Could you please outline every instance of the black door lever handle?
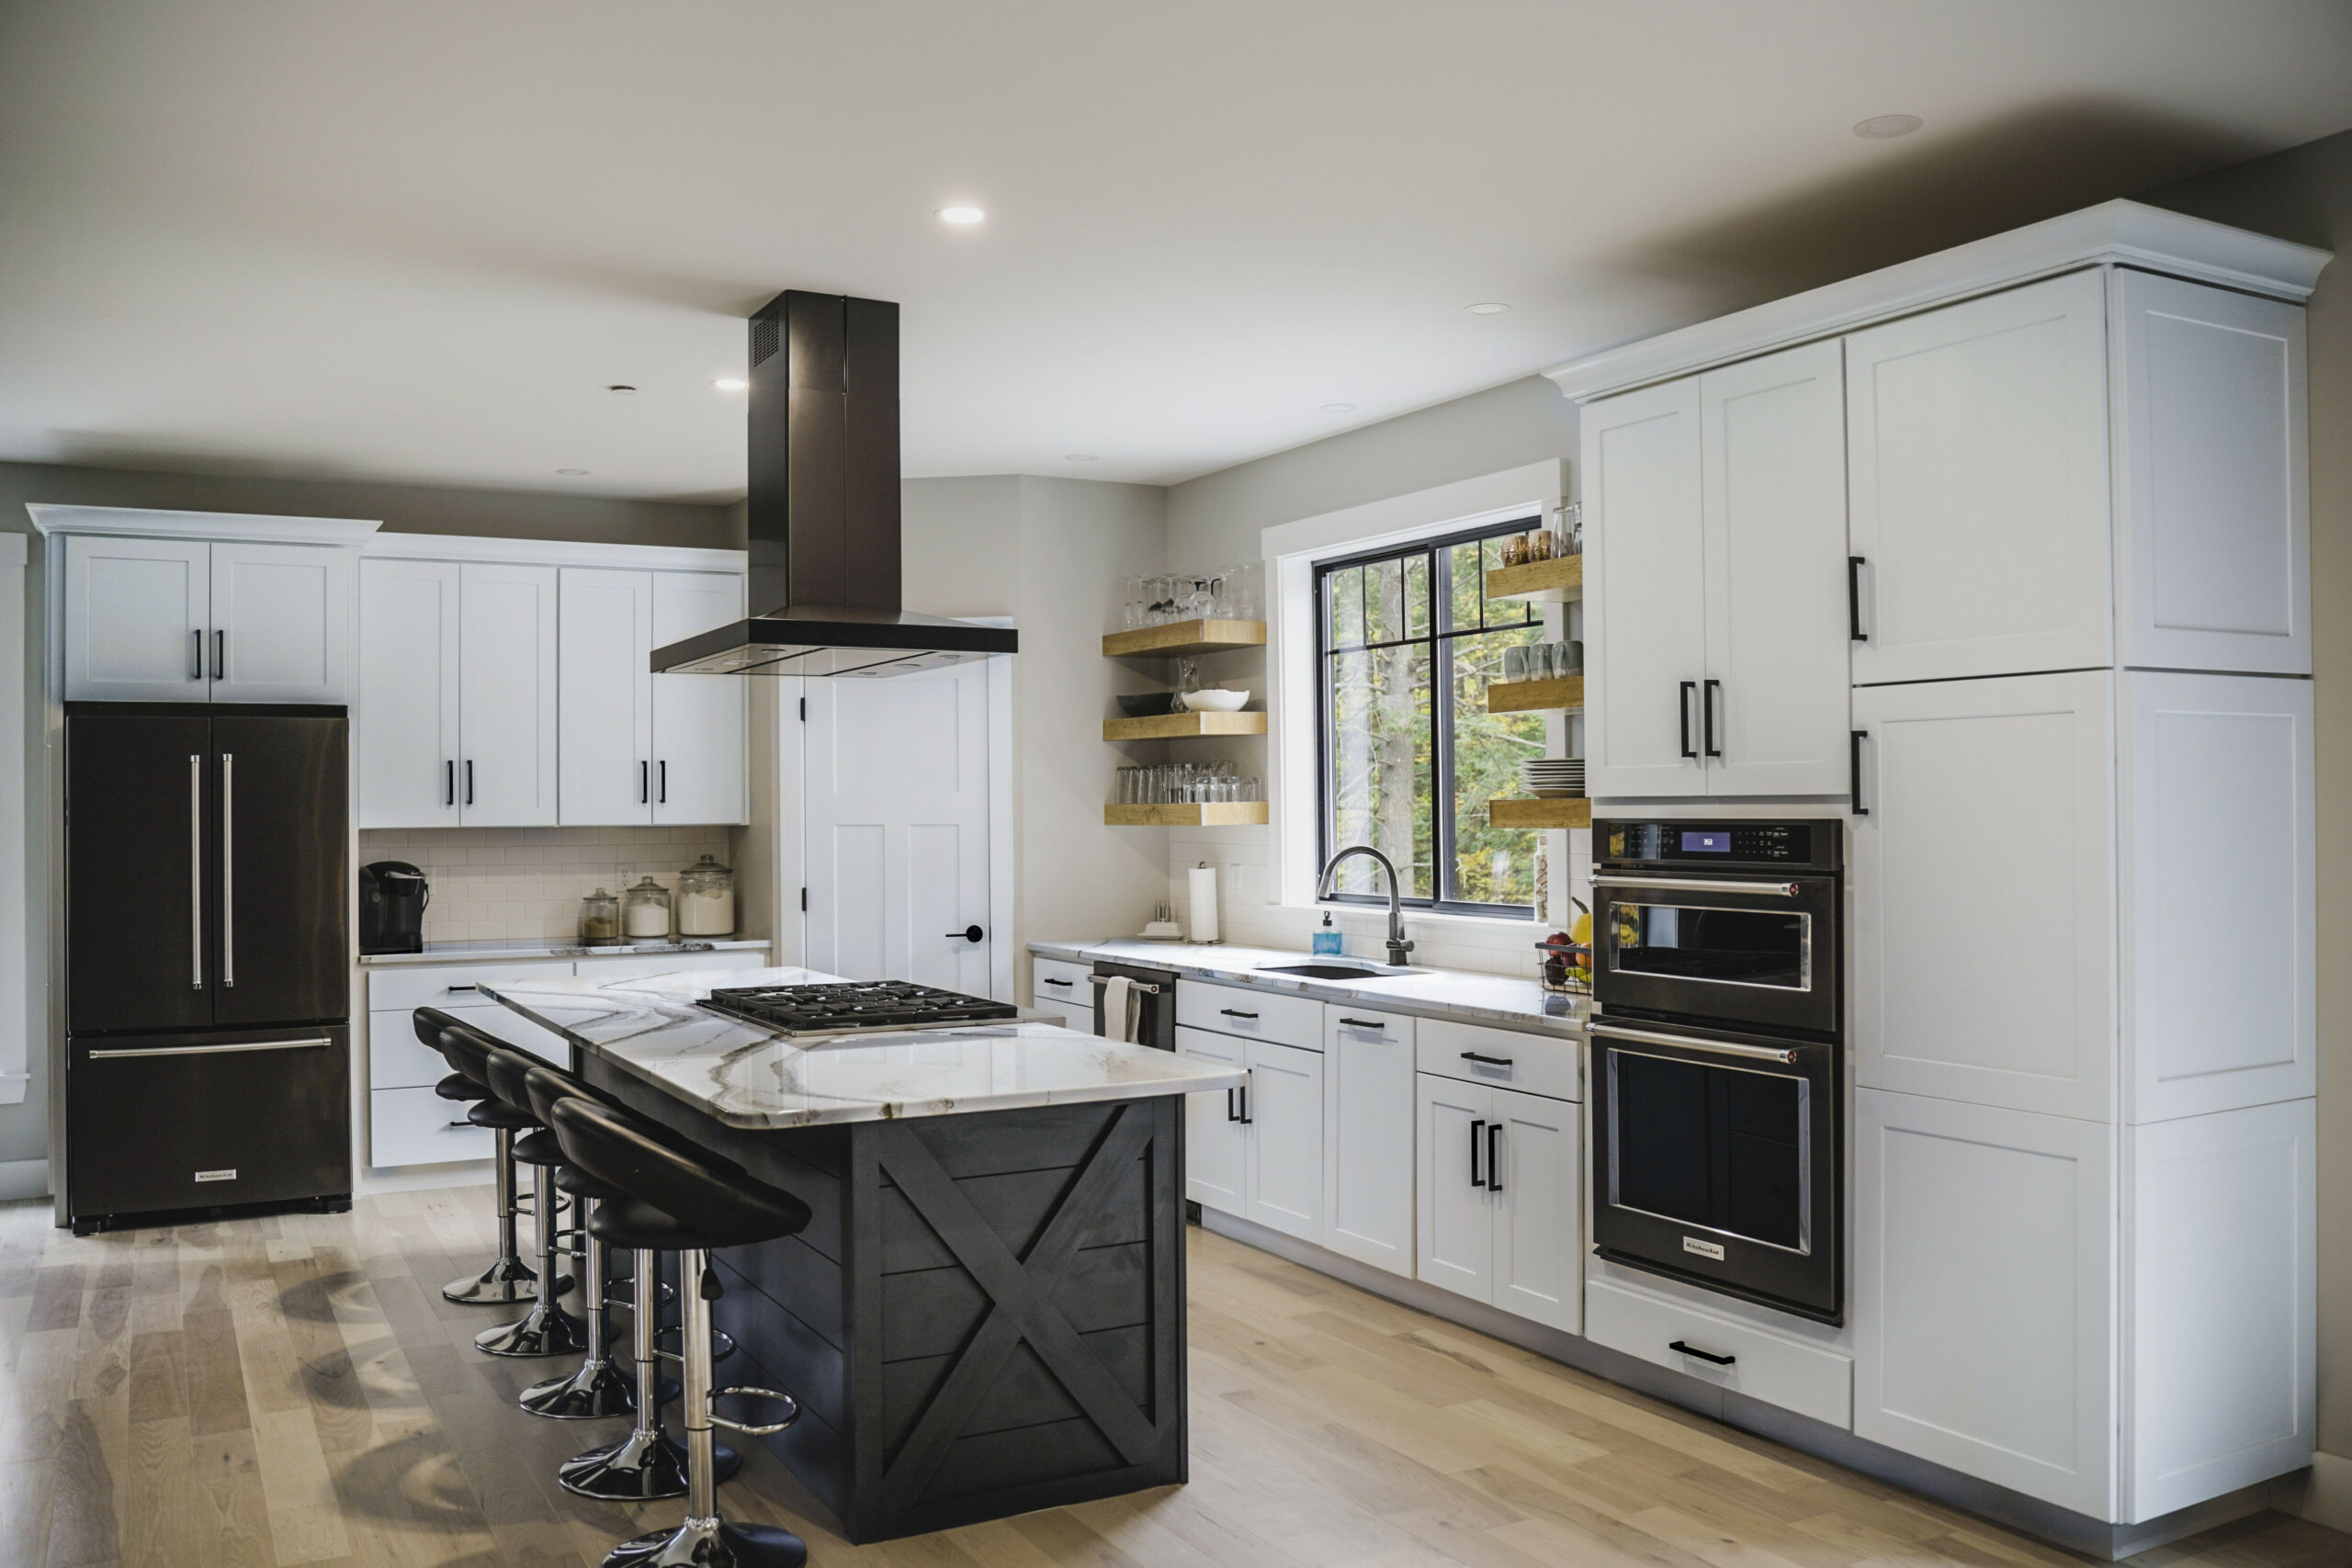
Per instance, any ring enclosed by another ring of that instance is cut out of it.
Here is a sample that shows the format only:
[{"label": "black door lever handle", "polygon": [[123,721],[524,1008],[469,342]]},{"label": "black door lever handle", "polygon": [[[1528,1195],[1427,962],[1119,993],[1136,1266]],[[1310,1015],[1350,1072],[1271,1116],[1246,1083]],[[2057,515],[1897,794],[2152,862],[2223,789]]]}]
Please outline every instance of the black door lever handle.
[{"label": "black door lever handle", "polygon": [[945,940],[963,940],[976,944],[985,940],[985,932],[980,925],[973,924],[962,931],[944,933]]}]

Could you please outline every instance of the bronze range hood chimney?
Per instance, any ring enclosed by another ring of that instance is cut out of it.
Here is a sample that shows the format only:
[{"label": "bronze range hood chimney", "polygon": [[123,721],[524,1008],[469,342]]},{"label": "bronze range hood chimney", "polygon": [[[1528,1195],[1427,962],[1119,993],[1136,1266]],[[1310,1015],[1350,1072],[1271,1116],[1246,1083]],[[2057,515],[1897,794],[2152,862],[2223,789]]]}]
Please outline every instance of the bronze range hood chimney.
[{"label": "bronze range hood chimney", "polygon": [[1015,652],[1013,631],[902,610],[897,304],[788,289],[751,317],[748,520],[749,601],[759,613],[653,651],[653,672],[888,677]]}]

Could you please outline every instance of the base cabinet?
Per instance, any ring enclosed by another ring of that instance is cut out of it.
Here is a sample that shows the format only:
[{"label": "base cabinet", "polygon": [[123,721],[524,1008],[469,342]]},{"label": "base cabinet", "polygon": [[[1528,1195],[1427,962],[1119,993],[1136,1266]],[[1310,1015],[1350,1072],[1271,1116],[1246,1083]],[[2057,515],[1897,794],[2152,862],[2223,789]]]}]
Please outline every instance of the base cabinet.
[{"label": "base cabinet", "polygon": [[1245,1217],[1277,1231],[1319,1244],[1324,1238],[1324,1060],[1321,1052],[1268,1041],[1247,1042],[1246,1063],[1250,1080],[1242,1091],[1247,1158]]},{"label": "base cabinet", "polygon": [[1416,1089],[1417,1277],[1482,1303],[1568,1332],[1578,1332],[1581,1319],[1580,1129],[1577,1104],[1421,1073]]},{"label": "base cabinet", "polygon": [[1327,1006],[1323,1061],[1325,1096],[1324,1121],[1329,1155],[1324,1169],[1327,1247],[1400,1276],[1412,1276],[1414,1245],[1414,1171],[1399,1152],[1413,1146],[1416,1020],[1408,1016]]},{"label": "base cabinet", "polygon": [[[1246,1211],[1247,1127],[1240,1120],[1241,1089],[1193,1093],[1186,1097],[1185,1168],[1187,1199],[1206,1208],[1238,1215]],[[1245,1069],[1249,1043],[1207,1032],[1181,1026],[1175,1031],[1178,1054],[1223,1066]]]}]

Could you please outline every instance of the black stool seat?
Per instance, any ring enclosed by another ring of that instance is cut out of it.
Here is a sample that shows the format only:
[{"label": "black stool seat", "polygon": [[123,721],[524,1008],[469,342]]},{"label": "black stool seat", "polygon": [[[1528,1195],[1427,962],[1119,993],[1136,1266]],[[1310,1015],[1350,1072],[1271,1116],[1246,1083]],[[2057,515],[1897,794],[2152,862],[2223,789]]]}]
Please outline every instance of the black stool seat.
[{"label": "black stool seat", "polygon": [[707,1238],[661,1210],[639,1200],[624,1196],[601,1202],[589,1220],[591,1232],[608,1246],[639,1250],[673,1251],[710,1248]]},{"label": "black stool seat", "polygon": [[472,1105],[467,1114],[467,1120],[475,1125],[495,1130],[520,1132],[537,1129],[539,1124],[534,1118],[514,1111],[494,1100],[486,1099]]},{"label": "black stool seat", "polygon": [[536,1166],[562,1167],[565,1157],[561,1146],[549,1131],[533,1122],[534,1130],[517,1138],[514,1145],[514,1156],[519,1163]]},{"label": "black stool seat", "polygon": [[[562,1165],[558,1169],[554,1179],[559,1190],[571,1195],[604,1202],[625,1198],[626,1194],[619,1189],[600,1181],[572,1165]],[[626,1247],[627,1243],[615,1243]]]},{"label": "black stool seat", "polygon": [[749,1245],[797,1234],[810,1222],[811,1210],[796,1196],[748,1178],[737,1168],[681,1150],[650,1134],[637,1121],[585,1099],[571,1099],[554,1105],[552,1125],[571,1162],[688,1228],[701,1240],[676,1244],[639,1243],[644,1246],[708,1248]]},{"label": "black stool seat", "polygon": [[489,1092],[486,1087],[477,1083],[459,1073],[452,1072],[435,1082],[435,1092],[440,1099],[455,1101],[474,1101],[488,1098]]}]

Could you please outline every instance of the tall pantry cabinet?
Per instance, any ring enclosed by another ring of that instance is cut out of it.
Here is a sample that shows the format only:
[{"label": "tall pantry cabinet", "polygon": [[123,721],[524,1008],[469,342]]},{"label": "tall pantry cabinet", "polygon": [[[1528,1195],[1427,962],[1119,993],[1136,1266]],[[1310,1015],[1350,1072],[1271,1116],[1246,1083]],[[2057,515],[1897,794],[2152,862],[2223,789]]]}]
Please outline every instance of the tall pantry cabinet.
[{"label": "tall pantry cabinet", "polygon": [[[2314,1406],[2314,827],[2302,303],[2327,254],[2128,203],[2112,203],[1555,371],[1583,409],[1590,774],[1595,795],[1806,796],[1849,812],[1855,1433],[2110,1525],[2143,1523],[2309,1464]],[[1837,777],[1746,788],[1720,702],[1747,660],[1719,656],[1714,627],[1749,594],[1743,542],[1781,575],[1779,677],[1771,744],[1792,758],[1808,713],[1840,713]],[[1838,428],[1784,419],[1770,464],[1780,511],[1724,553],[1699,520],[1739,493],[1747,454],[1702,422],[1711,386],[1745,372],[1778,384],[1801,354],[1840,392]],[[1851,680],[1798,650],[1832,626]],[[1836,461],[1834,497],[1793,478]]]}]

